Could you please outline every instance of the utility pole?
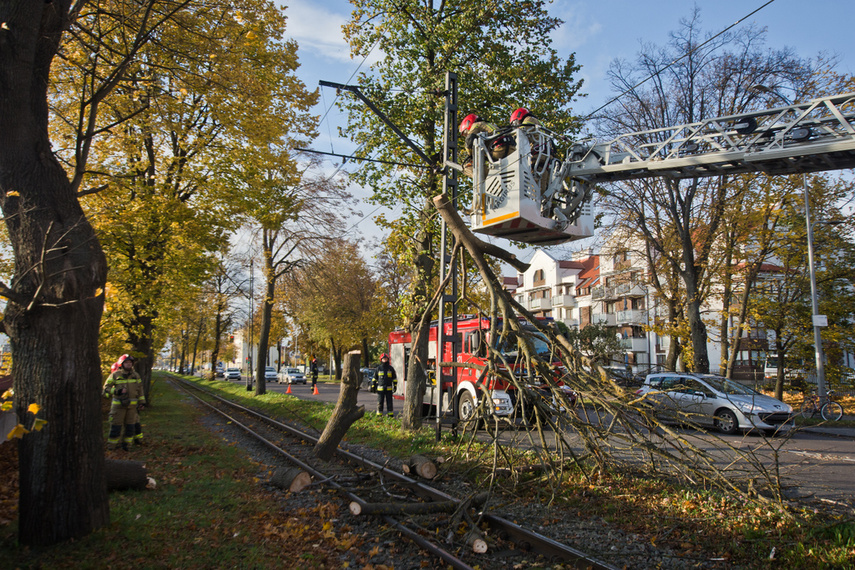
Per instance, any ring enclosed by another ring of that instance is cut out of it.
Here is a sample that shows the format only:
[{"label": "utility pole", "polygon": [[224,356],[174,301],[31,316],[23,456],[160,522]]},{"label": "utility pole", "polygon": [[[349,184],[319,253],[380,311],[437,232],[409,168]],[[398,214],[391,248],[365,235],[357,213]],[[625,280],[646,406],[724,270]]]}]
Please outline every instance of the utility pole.
[{"label": "utility pole", "polygon": [[[442,290],[438,311],[437,342],[435,365],[434,405],[436,412],[436,441],[440,441],[441,435],[443,377],[441,364],[443,356],[446,302],[451,304],[451,323],[452,361],[456,361],[458,347],[457,340],[457,306],[458,290],[456,262],[448,266],[448,231],[444,219],[441,224],[440,282],[444,282],[450,270],[452,278],[451,282],[452,292],[447,297]],[[458,165],[458,133],[457,129],[458,93],[457,73],[447,72],[445,84],[445,112],[443,146],[443,160],[444,164],[443,191],[451,200],[453,208],[457,209],[458,187],[458,169],[446,166],[450,163],[454,165]],[[456,386],[457,368],[452,368],[452,383]],[[448,405],[453,405],[450,396]]]},{"label": "utility pole", "polygon": [[250,392],[253,388],[253,376],[254,378],[253,365],[254,321],[253,316],[254,306],[253,308],[254,286],[253,282],[254,264],[254,259],[251,257],[250,264],[249,289],[249,313],[250,335],[247,361],[249,362],[249,373],[247,377],[246,390]]}]

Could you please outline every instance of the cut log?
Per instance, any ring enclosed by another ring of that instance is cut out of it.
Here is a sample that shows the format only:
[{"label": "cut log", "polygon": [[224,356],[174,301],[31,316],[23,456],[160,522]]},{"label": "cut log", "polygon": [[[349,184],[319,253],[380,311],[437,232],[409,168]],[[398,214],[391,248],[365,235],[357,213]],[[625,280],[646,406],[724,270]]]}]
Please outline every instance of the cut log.
[{"label": "cut log", "polygon": [[421,455],[413,455],[403,466],[403,470],[405,474],[410,474],[414,473],[423,478],[428,479],[434,479],[437,473],[437,468],[435,464],[427,458]]},{"label": "cut log", "polygon": [[466,543],[472,548],[473,552],[480,554],[486,553],[488,549],[487,543],[480,531],[473,529],[466,535]]},{"label": "cut log", "polygon": [[[369,503],[351,502],[349,508],[353,515],[401,515],[406,514],[410,515],[432,513],[453,513],[459,509],[462,503],[458,501],[448,500],[450,501],[442,501],[418,503]],[[466,507],[474,507],[482,505],[489,497],[489,493],[485,492],[474,496],[469,500],[464,502]]]},{"label": "cut log", "polygon": [[108,491],[134,489],[141,490],[145,489],[148,483],[147,471],[144,463],[139,461],[107,459],[105,461],[105,473]]},{"label": "cut log", "polygon": [[278,488],[287,490],[294,493],[299,493],[312,483],[311,475],[298,467],[285,467],[276,469],[271,477],[270,483]]},{"label": "cut log", "polygon": [[361,353],[357,351],[351,351],[345,355],[339,398],[327,424],[316,445],[314,452],[317,457],[325,461],[330,459],[344,436],[352,424],[364,416],[365,408],[356,404],[362,376],[359,372],[360,358]]}]

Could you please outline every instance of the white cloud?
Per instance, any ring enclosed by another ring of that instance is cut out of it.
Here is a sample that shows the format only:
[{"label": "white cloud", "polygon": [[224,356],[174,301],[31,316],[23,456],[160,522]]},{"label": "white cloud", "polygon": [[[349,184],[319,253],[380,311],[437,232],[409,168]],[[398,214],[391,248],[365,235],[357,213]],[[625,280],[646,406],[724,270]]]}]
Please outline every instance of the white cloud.
[{"label": "white cloud", "polygon": [[602,32],[603,27],[591,10],[590,3],[565,0],[559,0],[554,2],[549,10],[551,16],[560,18],[564,23],[552,36],[554,46],[560,53],[573,52],[587,45]]},{"label": "white cloud", "polygon": [[[350,14],[335,12],[317,3],[307,2],[300,0],[291,0],[287,5],[285,12],[288,19],[286,34],[298,42],[300,49],[309,52],[316,57],[341,62],[350,62],[349,48],[343,37],[342,26],[348,21]],[[342,7],[349,6],[342,1]]]}]

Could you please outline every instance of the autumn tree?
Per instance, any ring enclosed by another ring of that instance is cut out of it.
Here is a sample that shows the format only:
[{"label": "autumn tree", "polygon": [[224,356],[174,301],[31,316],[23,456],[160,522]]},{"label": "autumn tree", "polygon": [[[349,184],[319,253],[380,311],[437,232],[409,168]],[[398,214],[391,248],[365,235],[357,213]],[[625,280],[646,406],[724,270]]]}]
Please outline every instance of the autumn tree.
[{"label": "autumn tree", "polygon": [[[519,2],[507,0],[479,3],[456,0],[439,4],[421,1],[355,0],[353,16],[344,31],[354,57],[363,58],[376,50],[383,55],[370,71],[359,75],[359,88],[430,158],[442,154],[443,98],[436,94],[444,89],[445,71],[458,72],[461,113],[475,112],[503,124],[513,109],[522,105],[530,107],[544,122],[560,132],[577,126],[568,108],[581,86],[573,77],[578,69],[572,56],[562,60],[552,47],[552,33],[560,27],[561,21],[548,15],[544,0]],[[421,423],[421,395],[425,390],[428,329],[432,314],[428,307],[437,274],[436,249],[438,241],[438,219],[430,199],[439,193],[441,181],[437,168],[421,168],[427,165],[374,114],[366,110],[361,102],[344,98],[344,105],[350,112],[347,132],[360,147],[363,153],[401,166],[377,162],[363,165],[353,178],[374,191],[371,201],[401,209],[402,216],[383,225],[404,237],[392,251],[413,270],[405,322],[416,340],[407,373],[408,385],[403,417],[404,429],[418,428]]]},{"label": "autumn tree", "polygon": [[86,147],[101,131],[94,120],[81,123],[82,140],[79,163],[69,176],[53,149],[49,125],[48,99],[52,84],[51,65],[76,20],[88,18],[93,12],[122,21],[122,25],[114,28],[123,37],[115,39],[123,50],[100,49],[97,35],[88,46],[91,59],[111,58],[112,72],[90,77],[89,90],[83,96],[94,118],[108,96],[113,92],[142,47],[155,36],[155,28],[184,8],[185,3],[168,1],[113,2],[109,10],[100,11],[99,3],[73,3],[69,0],[38,2],[19,0],[0,3],[1,36],[0,63],[0,173],[0,202],[14,254],[15,274],[9,286],[1,286],[8,303],[2,323],[12,345],[17,414],[22,417],[29,402],[39,403],[48,427],[20,439],[19,541],[29,545],[46,545],[87,534],[109,523],[109,510],[103,475],[104,462],[100,407],[101,376],[98,337],[108,267],[99,241],[79,202],[82,180],[78,173],[86,170]]},{"label": "autumn tree", "polygon": [[338,240],[330,243],[318,257],[295,271],[284,285],[289,291],[289,313],[306,328],[310,337],[317,343],[330,347],[334,355],[337,377],[340,375],[342,354],[353,348],[358,348],[367,354],[371,346],[384,340],[394,324],[394,316],[384,299],[379,280],[360,252],[358,243],[344,240]]}]

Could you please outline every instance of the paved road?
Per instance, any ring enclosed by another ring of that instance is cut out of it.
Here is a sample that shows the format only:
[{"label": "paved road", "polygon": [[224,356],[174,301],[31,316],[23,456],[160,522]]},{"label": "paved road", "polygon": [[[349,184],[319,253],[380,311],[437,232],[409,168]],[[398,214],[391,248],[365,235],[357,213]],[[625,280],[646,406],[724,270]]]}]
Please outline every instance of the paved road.
[{"label": "paved road", "polygon": [[[788,497],[815,499],[847,505],[855,510],[855,479],[852,475],[855,470],[855,428],[805,428],[788,435],[768,439],[758,435],[750,434],[726,436],[719,434],[711,436],[695,430],[675,428],[677,432],[693,444],[727,462],[739,452],[751,451],[769,467],[777,456],[785,486],[785,493]],[[311,384],[291,386],[292,395],[302,399],[314,399],[334,403],[338,400],[339,384],[320,381],[318,385],[319,395],[312,395]],[[377,396],[367,391],[360,391],[358,400],[370,414],[376,410]],[[267,385],[268,391],[285,392],[288,385],[273,383]],[[508,430],[505,440],[519,439],[520,431]],[[396,414],[400,411],[401,401],[395,400]]]}]

